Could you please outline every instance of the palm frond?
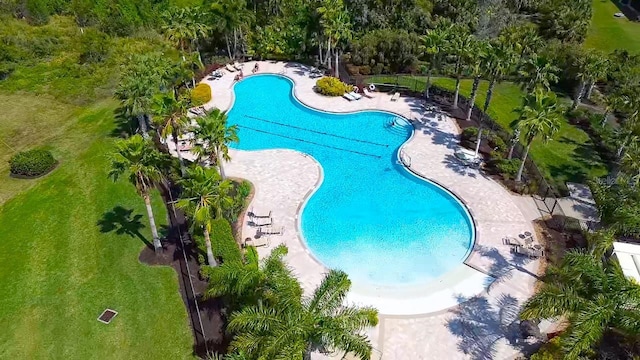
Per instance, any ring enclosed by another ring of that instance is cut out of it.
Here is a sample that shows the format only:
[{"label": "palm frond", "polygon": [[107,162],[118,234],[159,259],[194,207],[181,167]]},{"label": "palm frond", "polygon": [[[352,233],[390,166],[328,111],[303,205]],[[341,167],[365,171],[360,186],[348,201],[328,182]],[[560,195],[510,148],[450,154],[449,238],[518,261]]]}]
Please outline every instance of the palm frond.
[{"label": "palm frond", "polygon": [[324,315],[328,315],[332,314],[342,305],[343,301],[351,286],[351,282],[348,278],[347,274],[342,271],[336,270],[330,270],[321,283],[316,289],[309,303],[309,310]]}]

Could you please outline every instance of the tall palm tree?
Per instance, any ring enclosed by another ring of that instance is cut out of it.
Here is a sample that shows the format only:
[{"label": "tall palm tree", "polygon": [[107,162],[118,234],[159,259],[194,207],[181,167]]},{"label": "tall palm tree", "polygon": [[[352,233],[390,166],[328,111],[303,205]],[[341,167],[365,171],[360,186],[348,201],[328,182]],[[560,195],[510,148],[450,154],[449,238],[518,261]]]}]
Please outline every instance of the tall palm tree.
[{"label": "tall palm tree", "polygon": [[511,72],[514,66],[516,57],[514,52],[510,45],[505,38],[501,37],[487,48],[487,56],[486,60],[489,71],[489,85],[487,90],[485,102],[483,108],[483,112],[487,114],[493,95],[494,89],[496,84],[502,81],[503,78]]},{"label": "tall palm tree", "polygon": [[277,305],[269,306],[262,303],[245,308],[232,314],[228,329],[237,334],[231,344],[232,349],[244,352],[249,358],[272,359],[308,359],[313,351],[330,352],[339,350],[353,354],[362,359],[369,359],[372,351],[371,345],[362,331],[368,327],[377,325],[378,321],[377,311],[371,307],[360,308],[343,305],[345,297],[351,286],[351,282],[343,271],[331,270],[326,276],[310,298],[303,298],[284,293],[280,294]]},{"label": "tall palm tree", "polygon": [[444,48],[449,37],[448,27],[441,26],[434,29],[428,30],[426,35],[420,36],[421,43],[419,49],[424,56],[429,59],[429,65],[426,82],[425,93],[425,98],[429,99],[429,91],[431,84],[431,77],[433,73],[433,70],[440,67]]},{"label": "tall palm tree", "polygon": [[126,111],[126,114],[137,118],[139,123],[141,133],[146,137],[147,135],[147,118],[150,110],[153,97],[157,92],[162,90],[172,83],[174,76],[173,71],[174,67],[161,53],[152,53],[150,54],[134,55],[129,60],[123,72],[115,93],[116,97],[120,99]]},{"label": "tall palm tree", "polygon": [[352,36],[352,24],[348,13],[345,8],[342,0],[323,0],[320,4],[318,11],[320,15],[320,23],[324,37],[327,41],[326,56],[326,61],[330,60],[332,51],[335,58],[334,75],[339,78],[338,64],[339,58],[339,51],[338,47],[341,42],[350,40]]},{"label": "tall palm tree", "polygon": [[449,54],[451,54],[454,61],[454,75],[456,79],[453,107],[454,109],[458,108],[459,93],[463,70],[468,63],[474,48],[477,40],[462,26],[456,26],[450,37],[447,49]]},{"label": "tall palm tree", "polygon": [[246,9],[246,0],[219,0],[211,4],[211,13],[213,20],[224,35],[227,47],[229,59],[233,59],[238,54],[238,41],[244,42],[243,30],[252,22],[252,13]]},{"label": "tall palm tree", "polygon": [[533,55],[525,60],[521,67],[520,74],[522,80],[525,85],[526,92],[532,92],[536,87],[541,86],[547,90],[550,90],[550,86],[558,81],[557,73],[561,70],[556,66],[547,58],[543,56],[539,56],[538,54],[531,54]]},{"label": "tall palm tree", "polygon": [[162,14],[163,23],[161,28],[166,37],[171,41],[175,43],[182,52],[193,50],[193,46],[198,40],[207,36],[210,30],[209,26],[205,23],[204,18],[205,15],[201,9],[196,7],[173,7]]},{"label": "tall palm tree", "polygon": [[192,226],[201,228],[203,232],[205,241],[208,264],[215,267],[217,263],[214,257],[210,238],[211,224],[211,220],[215,218],[221,218],[223,210],[228,207],[232,206],[233,200],[229,194],[232,188],[232,183],[228,180],[222,180],[220,176],[215,168],[205,168],[197,165],[192,168],[188,169],[185,177],[179,181],[183,191],[181,197],[177,203],[177,207],[183,209],[192,222]]},{"label": "tall palm tree", "polygon": [[536,138],[541,136],[545,142],[550,139],[559,129],[562,115],[562,111],[559,106],[555,93],[546,91],[541,88],[537,88],[533,93],[529,94],[525,97],[523,106],[517,110],[519,115],[514,124],[515,128],[519,129],[521,136],[526,143],[525,152],[523,156],[522,163],[516,177],[516,181],[520,182],[531,145]]},{"label": "tall palm tree", "polygon": [[115,151],[110,155],[111,167],[109,175],[115,182],[122,176],[127,176],[129,181],[134,185],[138,193],[143,199],[145,203],[152,233],[154,247],[157,252],[162,249],[152,209],[150,195],[150,191],[156,186],[164,180],[163,172],[169,165],[170,161],[167,156],[157,150],[151,140],[143,138],[139,133],[129,138],[118,140],[115,144]]},{"label": "tall palm tree", "polygon": [[591,255],[597,259],[604,259],[608,252],[613,248],[613,243],[616,241],[615,232],[613,229],[609,228],[610,229],[604,229],[594,232],[590,232],[586,234],[587,241],[588,245],[588,251]]},{"label": "tall palm tree", "polygon": [[483,41],[478,41],[475,47],[470,49],[471,51],[470,58],[469,75],[473,78],[473,82],[469,102],[469,107],[467,111],[466,120],[470,122],[473,108],[479,87],[481,78],[486,73],[487,63],[488,43]]},{"label": "tall palm tree", "polygon": [[520,315],[521,319],[556,319],[563,316],[570,324],[560,337],[560,343],[564,359],[571,360],[580,358],[593,349],[600,341],[605,331],[612,330],[627,335],[640,333],[640,316],[637,311],[640,306],[640,286],[634,283],[623,275],[617,263],[602,261],[587,253],[570,251],[565,256],[559,267],[550,267],[547,271],[539,291],[526,302]]},{"label": "tall palm tree", "polygon": [[185,175],[185,167],[181,152],[179,149],[179,137],[186,129],[189,123],[189,119],[187,116],[188,100],[184,97],[177,98],[173,92],[167,93],[160,93],[154,96],[151,108],[155,116],[154,121],[159,132],[160,137],[164,139],[171,136],[175,144],[178,158],[180,163],[182,175]]},{"label": "tall palm tree", "polygon": [[201,144],[195,146],[194,150],[199,157],[208,157],[211,165],[216,165],[222,178],[226,178],[223,165],[223,161],[229,161],[228,146],[229,143],[237,143],[239,140],[237,134],[237,125],[227,126],[227,113],[219,109],[215,108],[204,116],[196,119],[197,126],[193,128],[194,137]]},{"label": "tall palm tree", "polygon": [[595,82],[603,78],[607,75],[608,67],[608,60],[605,55],[599,53],[594,51],[586,51],[577,57],[575,65],[578,70],[577,76],[579,83],[572,106],[572,110],[576,110],[579,105],[585,92],[585,88],[587,88],[587,98],[589,98],[591,93],[591,89],[595,86]]}]

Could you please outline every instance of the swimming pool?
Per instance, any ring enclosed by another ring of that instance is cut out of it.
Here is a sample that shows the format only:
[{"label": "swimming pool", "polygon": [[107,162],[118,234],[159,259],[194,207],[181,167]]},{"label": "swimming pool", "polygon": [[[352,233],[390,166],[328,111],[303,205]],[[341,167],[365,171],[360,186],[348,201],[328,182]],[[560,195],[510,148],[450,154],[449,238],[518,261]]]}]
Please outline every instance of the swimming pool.
[{"label": "swimming pool", "polygon": [[461,264],[473,244],[474,232],[473,223],[466,209],[453,195],[439,186],[415,176],[398,163],[398,150],[414,131],[411,124],[393,114],[377,111],[367,111],[345,114],[334,114],[311,109],[298,102],[293,95],[291,79],[276,75],[258,75],[249,77],[234,86],[235,101],[229,113],[229,124],[238,125],[240,142],[233,146],[243,150],[255,150],[283,148],[296,150],[310,155],[321,164],[324,177],[322,183],[303,208],[300,221],[302,235],[307,246],[314,256],[327,267],[344,270],[355,283],[383,286],[425,284]]}]

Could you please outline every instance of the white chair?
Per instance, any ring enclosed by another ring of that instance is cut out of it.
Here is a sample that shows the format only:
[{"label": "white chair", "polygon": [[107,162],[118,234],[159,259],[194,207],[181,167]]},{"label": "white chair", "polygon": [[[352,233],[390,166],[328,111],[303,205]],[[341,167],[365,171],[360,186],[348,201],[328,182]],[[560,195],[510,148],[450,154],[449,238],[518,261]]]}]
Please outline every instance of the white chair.
[{"label": "white chair", "polygon": [[401,93],[397,92],[392,96],[391,101],[397,101],[399,99],[400,95],[400,94]]},{"label": "white chair", "polygon": [[373,93],[369,92],[370,91],[366,88],[364,88],[363,91],[363,95],[366,97],[370,98],[374,98],[374,97]]}]

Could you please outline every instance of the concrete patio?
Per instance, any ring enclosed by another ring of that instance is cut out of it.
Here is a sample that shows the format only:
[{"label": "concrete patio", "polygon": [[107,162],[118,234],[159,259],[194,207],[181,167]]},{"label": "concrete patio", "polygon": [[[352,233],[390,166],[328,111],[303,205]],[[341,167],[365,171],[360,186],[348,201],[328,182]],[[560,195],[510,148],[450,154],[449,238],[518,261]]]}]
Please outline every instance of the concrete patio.
[{"label": "concrete patio", "polygon": [[[349,298],[351,302],[375,305],[381,311],[380,324],[369,332],[370,339],[384,359],[512,359],[532,345],[520,338],[517,317],[520,306],[533,292],[539,262],[511,254],[501,240],[506,236],[515,236],[525,231],[534,233],[531,221],[535,216],[531,199],[514,196],[480,171],[463,166],[453,155],[458,142],[459,129],[449,117],[423,110],[421,100],[403,97],[392,103],[390,94],[376,93],[375,98],[356,101],[321,96],[312,91],[316,80],[309,77],[309,68],[296,63],[260,62],[260,73],[280,74],[293,80],[295,95],[299,101],[312,108],[342,112],[365,110],[382,110],[392,112],[411,120],[415,129],[413,137],[402,146],[402,152],[411,159],[410,172],[444,186],[457,196],[468,208],[476,224],[476,242],[471,254],[459,268],[411,296],[393,297],[382,289],[377,293],[356,283]],[[305,202],[322,182],[322,168],[312,157],[292,150],[276,149],[252,152],[236,150],[230,152],[232,160],[224,167],[228,175],[247,179],[255,185],[255,195],[250,207],[257,214],[272,211],[275,225],[284,227],[284,234],[270,236],[270,246],[258,248],[263,257],[277,244],[284,243],[289,249],[287,261],[299,278],[307,293],[316,287],[327,270],[307,249],[299,231],[299,217]],[[228,110],[233,104],[234,74],[226,73],[220,80],[204,81],[211,86],[214,98],[204,107]],[[253,237],[256,229],[247,225],[249,219],[245,219],[242,237]],[[245,64],[245,77],[255,65],[253,61]]]}]

